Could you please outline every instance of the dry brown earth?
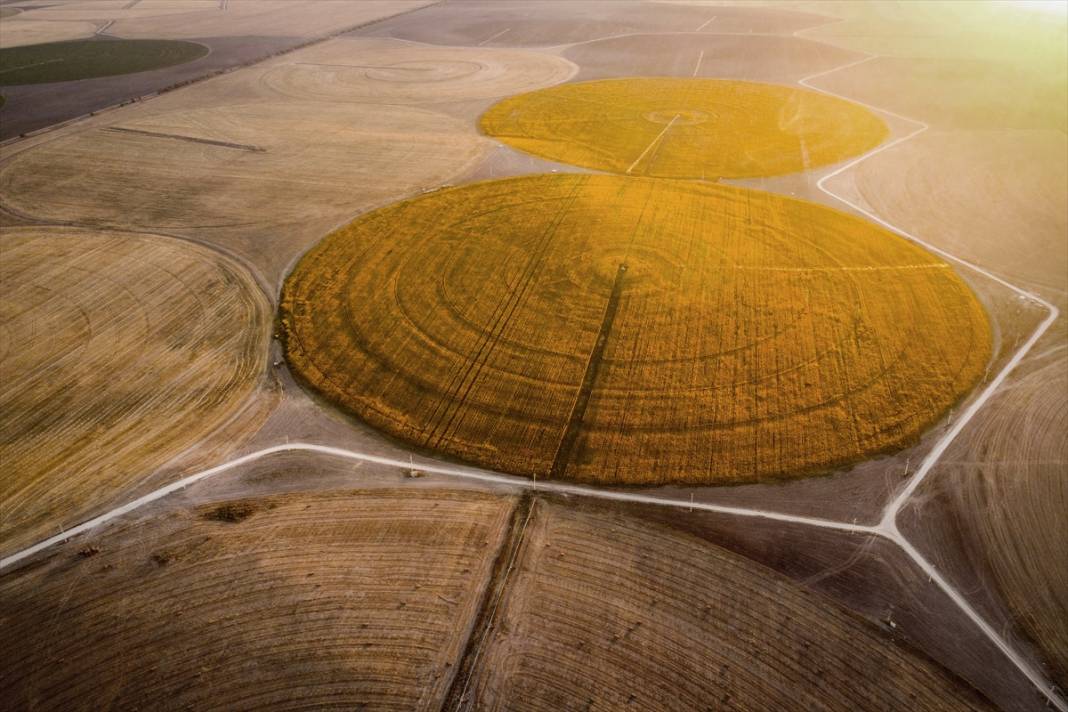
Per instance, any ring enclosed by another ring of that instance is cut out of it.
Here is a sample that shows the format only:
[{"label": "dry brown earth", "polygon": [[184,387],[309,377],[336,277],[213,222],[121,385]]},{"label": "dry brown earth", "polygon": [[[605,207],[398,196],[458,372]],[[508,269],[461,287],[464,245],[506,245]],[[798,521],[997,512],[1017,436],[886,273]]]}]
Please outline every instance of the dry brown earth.
[{"label": "dry brown earth", "polygon": [[927,541],[941,542],[946,535],[937,530],[948,525],[952,536],[963,536],[966,553],[975,558],[974,567],[990,566],[997,586],[1017,620],[1044,651],[1055,679],[1063,686],[1068,685],[1068,568],[1059,565],[1068,550],[1068,519],[1063,515],[1068,502],[1068,398],[1068,363],[1063,344],[1029,363],[1025,372],[1009,382],[970,426],[967,435],[949,450],[919,494],[912,519]]},{"label": "dry brown earth", "polygon": [[237,416],[263,376],[271,316],[269,302],[243,267],[203,247],[162,236],[63,229],[6,229],[0,244],[0,273],[4,287],[0,312],[0,458],[3,462],[1,535],[4,551],[14,550],[84,519],[87,513],[124,496],[130,487],[191,445]]},{"label": "dry brown earth", "polygon": [[265,85],[280,94],[298,99],[381,104],[435,103],[499,97],[550,86],[566,81],[578,70],[576,66],[562,58],[535,52],[507,49],[479,49],[426,47],[396,42],[393,47],[367,47],[367,41],[343,40],[328,44],[314,53],[314,58],[302,55],[301,60],[278,66],[263,77]]},{"label": "dry brown earth", "polygon": [[1068,286],[1068,160],[1068,139],[1061,131],[1016,131],[1010,130],[954,131],[932,130],[867,160],[856,167],[845,180],[852,181],[870,209],[901,228],[918,235],[957,256],[987,267],[1008,280],[1036,287],[1051,296]]},{"label": "dry brown earth", "polygon": [[449,686],[512,509],[510,499],[471,492],[378,490],[277,496],[208,504],[114,527],[106,533],[79,541],[80,553],[69,547],[37,566],[6,572],[0,579],[0,622],[5,630],[4,665],[0,673],[0,701],[6,709],[41,710],[102,709],[316,709],[437,710]]},{"label": "dry brown earth", "polygon": [[702,28],[710,32],[769,32],[786,33],[828,22],[823,15],[764,7],[748,7],[708,8],[623,1],[586,0],[540,0],[535,4],[483,0],[478,2],[452,2],[421,11],[418,18],[388,20],[367,32],[377,36],[391,36],[430,44],[477,46],[553,46],[593,40],[621,34],[673,32],[692,32]]},{"label": "dry brown earth", "polygon": [[[272,270],[279,270],[316,236],[302,228],[324,218],[335,223],[363,208],[441,183],[476,160],[489,142],[455,119],[415,108],[259,100],[253,103],[224,104],[152,113],[152,104],[135,107],[15,155],[0,167],[0,201],[4,207],[38,220],[175,231],[201,236],[267,263]],[[294,245],[285,238],[294,231],[301,235]]]},{"label": "dry brown earth", "polygon": [[495,631],[469,689],[477,709],[541,710],[674,709],[942,710],[987,708],[978,695],[936,666],[897,646],[864,622],[761,567],[689,535],[597,510],[572,509],[539,501],[528,524],[518,562],[495,622]]},{"label": "dry brown earth", "polygon": [[805,76],[828,70],[864,56],[858,53],[805,39],[786,36],[751,36],[680,33],[651,35],[639,34],[578,44],[565,50],[562,55],[580,66],[578,80],[597,79],[624,76],[690,76],[784,83],[791,83]]},{"label": "dry brown earth", "polygon": [[1025,68],[979,59],[944,59],[880,57],[821,78],[820,86],[853,99],[869,103],[928,123],[935,127],[970,130],[997,129],[1046,129],[1064,131],[1068,121],[1068,88],[1056,76],[1042,77]]}]

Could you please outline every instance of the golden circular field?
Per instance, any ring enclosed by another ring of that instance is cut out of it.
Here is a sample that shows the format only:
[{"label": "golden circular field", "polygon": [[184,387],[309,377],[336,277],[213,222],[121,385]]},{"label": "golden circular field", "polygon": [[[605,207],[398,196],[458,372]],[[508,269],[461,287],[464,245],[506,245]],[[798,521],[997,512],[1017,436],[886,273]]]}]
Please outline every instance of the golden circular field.
[{"label": "golden circular field", "polygon": [[985,313],[972,292],[948,265],[915,245],[864,221],[812,203],[727,186],[607,175],[559,174],[491,181],[438,192],[375,211],[328,236],[301,260],[283,288],[282,313],[290,365],[303,380],[348,411],[402,439],[498,470],[600,483],[734,483],[800,476],[854,462],[910,443],[975,383],[990,357],[991,335]]},{"label": "golden circular field", "polygon": [[482,132],[523,151],[556,161],[611,172],[654,177],[704,179],[757,177],[785,174],[834,163],[874,148],[890,134],[885,124],[863,106],[820,93],[777,85],[741,81],[679,78],[626,78],[567,84],[514,96],[497,103],[481,117]]}]

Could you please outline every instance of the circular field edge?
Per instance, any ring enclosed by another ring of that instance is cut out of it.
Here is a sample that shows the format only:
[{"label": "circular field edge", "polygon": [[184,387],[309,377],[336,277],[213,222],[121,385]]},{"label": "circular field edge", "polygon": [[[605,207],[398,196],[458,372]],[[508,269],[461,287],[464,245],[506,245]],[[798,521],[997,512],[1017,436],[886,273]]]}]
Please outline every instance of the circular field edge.
[{"label": "circular field edge", "polygon": [[[405,206],[449,193],[487,185],[526,181],[533,178],[556,177],[551,174],[532,174],[499,179],[489,179],[441,189],[407,198],[369,211],[327,234],[294,262],[284,280],[279,295],[277,323],[278,337],[288,369],[295,381],[315,398],[398,443],[415,451],[450,461],[528,478],[533,476],[530,472],[456,454],[448,447],[431,448],[417,442],[420,434],[371,409],[362,410],[346,402],[347,394],[333,387],[328,378],[320,386],[307,376],[300,364],[306,360],[306,350],[298,346],[300,339],[293,329],[294,282],[317,254],[327,249],[330,240],[343,234],[360,222]],[[852,222],[882,231],[888,238],[901,241],[948,268],[978,311],[985,333],[983,366],[974,368],[966,384],[940,409],[934,410],[915,428],[884,446],[868,449],[858,455],[830,458],[818,465],[772,473],[757,473],[738,478],[678,477],[660,477],[644,482],[608,481],[604,478],[580,476],[563,477],[559,480],[593,485],[637,487],[674,485],[685,486],[726,486],[788,481],[835,474],[859,464],[918,444],[929,429],[968,398],[982,379],[985,365],[993,356],[993,336],[990,313],[969,282],[961,277],[946,260],[914,241],[844,210],[772,192],[715,183],[708,186],[734,193],[762,193],[787,202],[814,206]],[[674,179],[636,177],[624,179],[662,183],[676,183]],[[606,174],[619,180],[623,176]],[[539,472],[537,476],[553,479]]]},{"label": "circular field edge", "polygon": [[[600,78],[576,82],[567,82],[506,97],[489,106],[478,118],[478,131],[488,138],[502,143],[515,150],[543,159],[597,171],[621,175],[625,174],[596,161],[561,157],[553,153],[539,152],[515,145],[508,137],[493,133],[489,124],[494,118],[495,112],[502,111],[505,105],[531,95],[576,86],[638,80],[656,80],[712,82],[747,84],[786,90],[853,107],[870,115],[879,124],[880,132],[878,139],[868,143],[862,150],[844,155],[834,160],[815,162],[806,167],[769,171],[746,171],[715,176],[715,178],[740,179],[784,176],[826,167],[864,154],[883,144],[890,136],[890,130],[885,121],[873,111],[862,104],[805,87],[758,80],[699,77],[695,78],[663,75]],[[647,175],[641,177],[689,180],[712,180],[714,176],[694,172],[677,175]]]},{"label": "circular field edge", "polygon": [[[5,54],[27,53],[50,48],[59,49],[70,46],[87,47],[91,45],[120,45],[126,48],[133,48],[137,46],[158,45],[162,50],[173,49],[182,51],[178,57],[161,62],[147,62],[143,65],[128,70],[122,69],[102,71],[75,71],[57,76],[47,71],[54,68],[46,66],[54,62],[67,63],[64,58],[39,62],[38,66],[46,67],[43,78],[29,81],[19,80],[22,75],[17,67],[0,72],[0,86],[24,86],[101,78],[128,75],[168,68],[192,62],[208,56],[212,50],[208,45],[190,40],[152,39],[143,38],[131,39],[118,38],[110,39],[88,38],[90,39],[76,39],[26,45],[19,45],[0,50],[0,68]],[[34,69],[34,66],[25,66],[24,69]],[[78,57],[74,61],[81,61]]]}]

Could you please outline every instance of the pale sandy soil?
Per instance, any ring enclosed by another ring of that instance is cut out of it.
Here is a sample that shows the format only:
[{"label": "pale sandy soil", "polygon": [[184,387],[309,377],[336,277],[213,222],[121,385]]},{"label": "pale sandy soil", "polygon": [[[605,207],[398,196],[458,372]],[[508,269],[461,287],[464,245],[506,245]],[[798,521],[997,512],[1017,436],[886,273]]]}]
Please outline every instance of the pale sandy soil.
[{"label": "pale sandy soil", "polygon": [[474,2],[453,2],[421,11],[417,20],[390,20],[377,25],[368,34],[394,37],[432,44],[475,46],[554,46],[588,41],[622,34],[707,31],[748,33],[755,32],[779,32],[788,34],[796,30],[825,23],[828,19],[821,15],[774,8],[741,6],[710,11],[706,8],[621,1],[587,0],[576,2],[569,0],[540,0],[535,4],[511,1],[482,0]]},{"label": "pale sandy soil", "polygon": [[862,54],[801,38],[785,36],[751,36],[715,34],[710,32],[654,35],[640,34],[578,44],[564,50],[563,55],[581,67],[577,80],[597,79],[624,76],[669,76],[723,78],[790,84],[805,76],[830,69],[863,57]]},{"label": "pale sandy soil", "polygon": [[306,0],[228,0],[223,9],[219,0],[142,0],[134,4],[127,0],[93,0],[58,4],[51,3],[36,5],[5,22],[3,46],[43,41],[39,39],[23,40],[33,35],[29,25],[88,26],[90,36],[98,27],[110,22],[107,33],[116,37],[182,39],[242,35],[266,37],[316,37],[341,28],[352,27],[371,20],[429,5],[431,0],[361,0],[357,2],[317,2]]},{"label": "pale sandy soil", "polygon": [[957,256],[987,267],[1014,283],[1026,285],[1054,298],[1068,283],[1068,212],[1065,208],[1068,191],[1068,138],[1061,131],[986,130],[968,131],[932,130],[861,164],[848,175],[871,210],[906,230],[921,235]]},{"label": "pale sandy soil", "polygon": [[377,489],[273,496],[208,503],[117,526],[39,565],[6,572],[0,579],[0,621],[5,629],[4,668],[0,675],[0,701],[6,709],[256,709],[273,708],[438,710],[457,666],[512,509],[511,499],[472,492]]},{"label": "pale sandy soil", "polygon": [[0,202],[7,208],[34,219],[83,224],[146,228],[194,235],[244,255],[273,277],[328,227],[367,207],[439,184],[475,161],[488,143],[452,118],[418,109],[341,103],[333,104],[267,101],[234,104],[222,102],[157,113],[158,104],[148,104],[110,114],[74,132],[14,156],[0,168]]},{"label": "pale sandy soil", "polygon": [[0,35],[0,48],[77,39],[92,36],[99,25],[86,21],[40,21],[27,18],[30,13],[20,13],[17,15],[5,18],[3,31]]},{"label": "pale sandy soil", "polygon": [[566,59],[529,51],[502,49],[439,48],[395,42],[380,47],[372,46],[365,40],[345,40],[328,43],[314,52],[303,53],[300,60],[275,67],[263,77],[264,85],[282,95],[298,99],[377,104],[416,104],[496,98],[555,85],[570,79],[578,68]]},{"label": "pale sandy soil", "polygon": [[162,236],[76,230],[24,228],[5,230],[0,246],[4,295],[0,311],[0,458],[4,462],[2,536],[5,554],[85,519],[89,512],[127,497],[126,491],[156,468],[237,416],[263,377],[271,313],[267,298],[241,266],[205,248]]}]

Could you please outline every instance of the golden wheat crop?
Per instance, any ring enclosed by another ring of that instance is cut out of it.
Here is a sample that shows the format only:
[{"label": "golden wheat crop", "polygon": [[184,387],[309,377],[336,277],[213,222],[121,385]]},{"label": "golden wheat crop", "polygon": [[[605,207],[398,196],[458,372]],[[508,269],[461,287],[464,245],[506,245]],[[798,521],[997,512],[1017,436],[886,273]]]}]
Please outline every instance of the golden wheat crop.
[{"label": "golden wheat crop", "polygon": [[486,134],[532,154],[593,169],[654,177],[693,178],[750,177],[778,175],[834,163],[875,147],[889,135],[886,125],[863,106],[818,93],[783,86],[739,81],[667,78],[627,78],[568,84],[509,97],[490,108],[481,118],[481,128]]},{"label": "golden wheat crop", "polygon": [[330,235],[302,259],[286,283],[281,310],[290,364],[307,383],[351,412],[401,438],[497,469],[602,483],[737,482],[796,476],[852,462],[910,443],[975,382],[990,356],[991,334],[984,312],[974,295],[948,265],[911,243],[847,214],[777,195],[718,185],[603,175],[542,175],[475,184],[406,201],[369,214]]}]

